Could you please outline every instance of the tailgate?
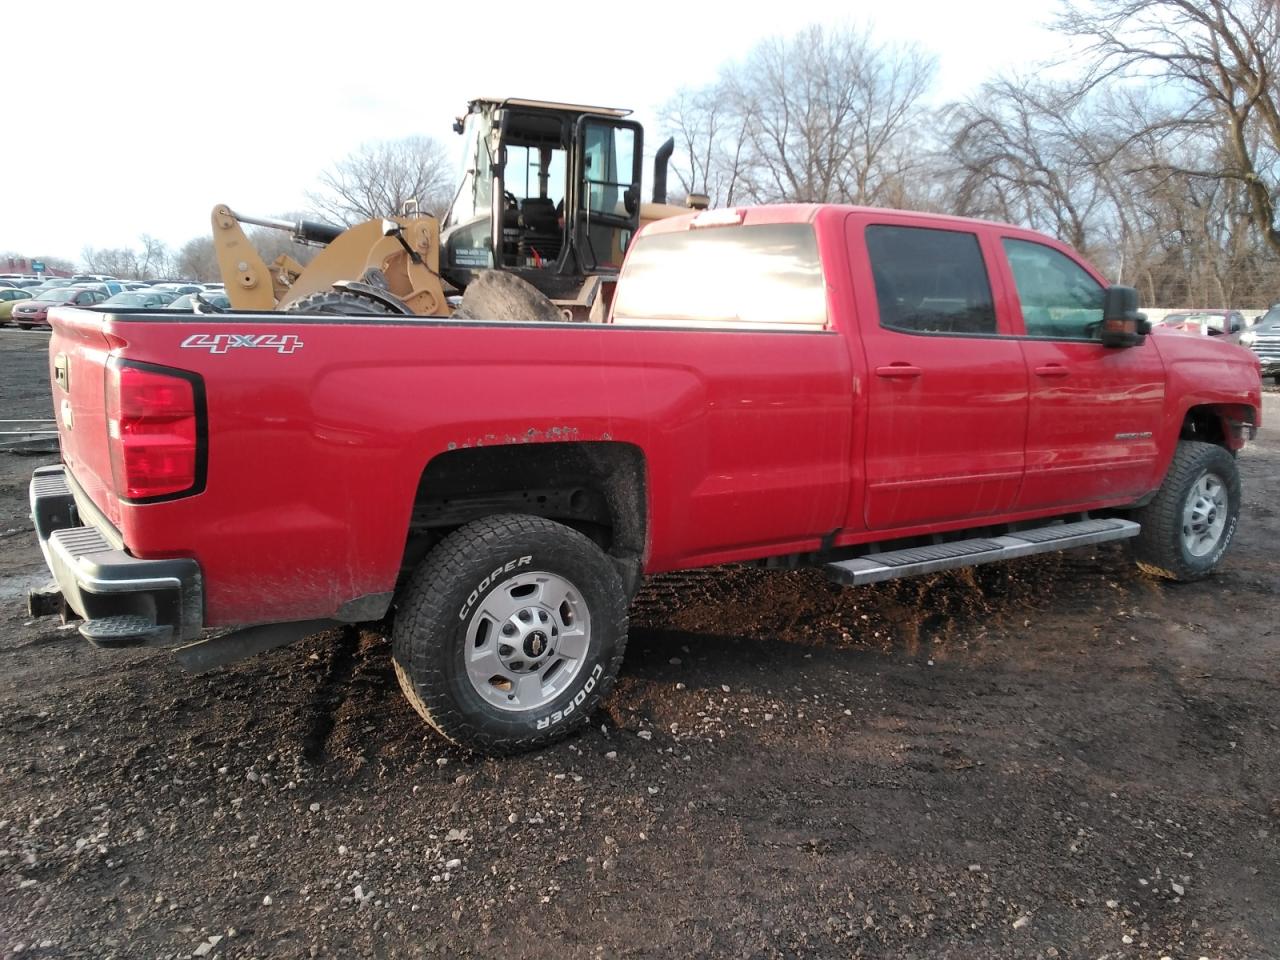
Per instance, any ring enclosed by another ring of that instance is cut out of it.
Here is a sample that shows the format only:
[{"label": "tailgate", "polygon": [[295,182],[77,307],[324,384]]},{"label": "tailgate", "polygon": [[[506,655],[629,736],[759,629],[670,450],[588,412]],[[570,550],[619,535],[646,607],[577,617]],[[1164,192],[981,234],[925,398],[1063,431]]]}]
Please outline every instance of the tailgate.
[{"label": "tailgate", "polygon": [[52,331],[49,360],[54,412],[58,427],[62,458],[74,480],[114,526],[120,526],[120,504],[114,493],[105,406],[106,365],[111,347],[103,328],[107,314],[80,309],[59,307],[50,310]]}]

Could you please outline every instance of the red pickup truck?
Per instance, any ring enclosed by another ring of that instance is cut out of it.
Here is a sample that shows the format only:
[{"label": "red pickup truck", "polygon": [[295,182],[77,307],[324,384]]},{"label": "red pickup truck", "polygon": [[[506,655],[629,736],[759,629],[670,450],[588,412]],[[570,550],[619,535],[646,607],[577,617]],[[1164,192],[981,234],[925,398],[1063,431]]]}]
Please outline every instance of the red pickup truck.
[{"label": "red pickup truck", "polygon": [[80,617],[83,636],[103,645],[188,641],[178,658],[203,668],[333,624],[389,620],[396,670],[413,705],[450,740],[494,753],[545,744],[582,722],[611,687],[624,652],[628,602],[644,574],[732,562],[821,565],[840,582],[857,584],[1131,536],[1136,559],[1150,571],[1185,581],[1210,574],[1233,538],[1242,499],[1234,455],[1260,423],[1259,366],[1245,349],[1204,338],[1151,335],[1130,288],[1112,287],[1067,247],[1026,229],[956,218],[823,204],[715,210],[657,222],[633,239],[605,324],[153,311],[53,310],[50,369],[64,464],[37,471],[31,486],[34,523],[59,591],[32,594],[33,612]]}]

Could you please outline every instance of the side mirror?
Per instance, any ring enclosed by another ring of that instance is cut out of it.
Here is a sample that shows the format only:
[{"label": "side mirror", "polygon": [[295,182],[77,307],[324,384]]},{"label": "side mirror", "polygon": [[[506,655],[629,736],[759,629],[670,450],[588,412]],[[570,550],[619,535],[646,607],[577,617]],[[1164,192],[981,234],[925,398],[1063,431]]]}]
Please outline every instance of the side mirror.
[{"label": "side mirror", "polygon": [[1107,347],[1126,347],[1140,345],[1151,330],[1151,326],[1145,315],[1138,311],[1138,291],[1131,287],[1114,285],[1105,289],[1101,330],[1101,343]]},{"label": "side mirror", "polygon": [[623,196],[624,204],[624,208],[629,216],[634,217],[637,213],[639,209],[641,193],[641,189],[640,184],[633,184],[625,190]]}]

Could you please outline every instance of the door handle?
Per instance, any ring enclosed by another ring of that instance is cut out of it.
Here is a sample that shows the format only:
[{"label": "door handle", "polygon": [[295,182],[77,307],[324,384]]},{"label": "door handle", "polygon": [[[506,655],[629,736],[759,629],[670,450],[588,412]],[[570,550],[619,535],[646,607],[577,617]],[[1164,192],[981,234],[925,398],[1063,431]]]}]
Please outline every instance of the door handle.
[{"label": "door handle", "polygon": [[1035,367],[1035,374],[1046,377],[1064,377],[1069,375],[1068,368],[1060,364],[1053,363]]},{"label": "door handle", "polygon": [[920,367],[904,363],[895,363],[885,366],[880,366],[875,369],[875,375],[886,378],[912,378],[920,376],[923,372]]}]

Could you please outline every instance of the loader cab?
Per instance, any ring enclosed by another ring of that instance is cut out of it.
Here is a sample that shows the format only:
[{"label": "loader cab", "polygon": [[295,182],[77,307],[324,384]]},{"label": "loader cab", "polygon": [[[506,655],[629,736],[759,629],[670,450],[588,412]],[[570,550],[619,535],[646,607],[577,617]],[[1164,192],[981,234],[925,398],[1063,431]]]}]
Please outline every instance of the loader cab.
[{"label": "loader cab", "polygon": [[497,267],[518,274],[554,300],[573,299],[588,275],[616,276],[631,238],[640,225],[640,190],[643,138],[641,125],[625,118],[630,111],[523,100],[475,100],[454,128],[463,135],[463,170],[458,192],[442,226],[442,276],[458,287],[465,288],[476,271]]}]

